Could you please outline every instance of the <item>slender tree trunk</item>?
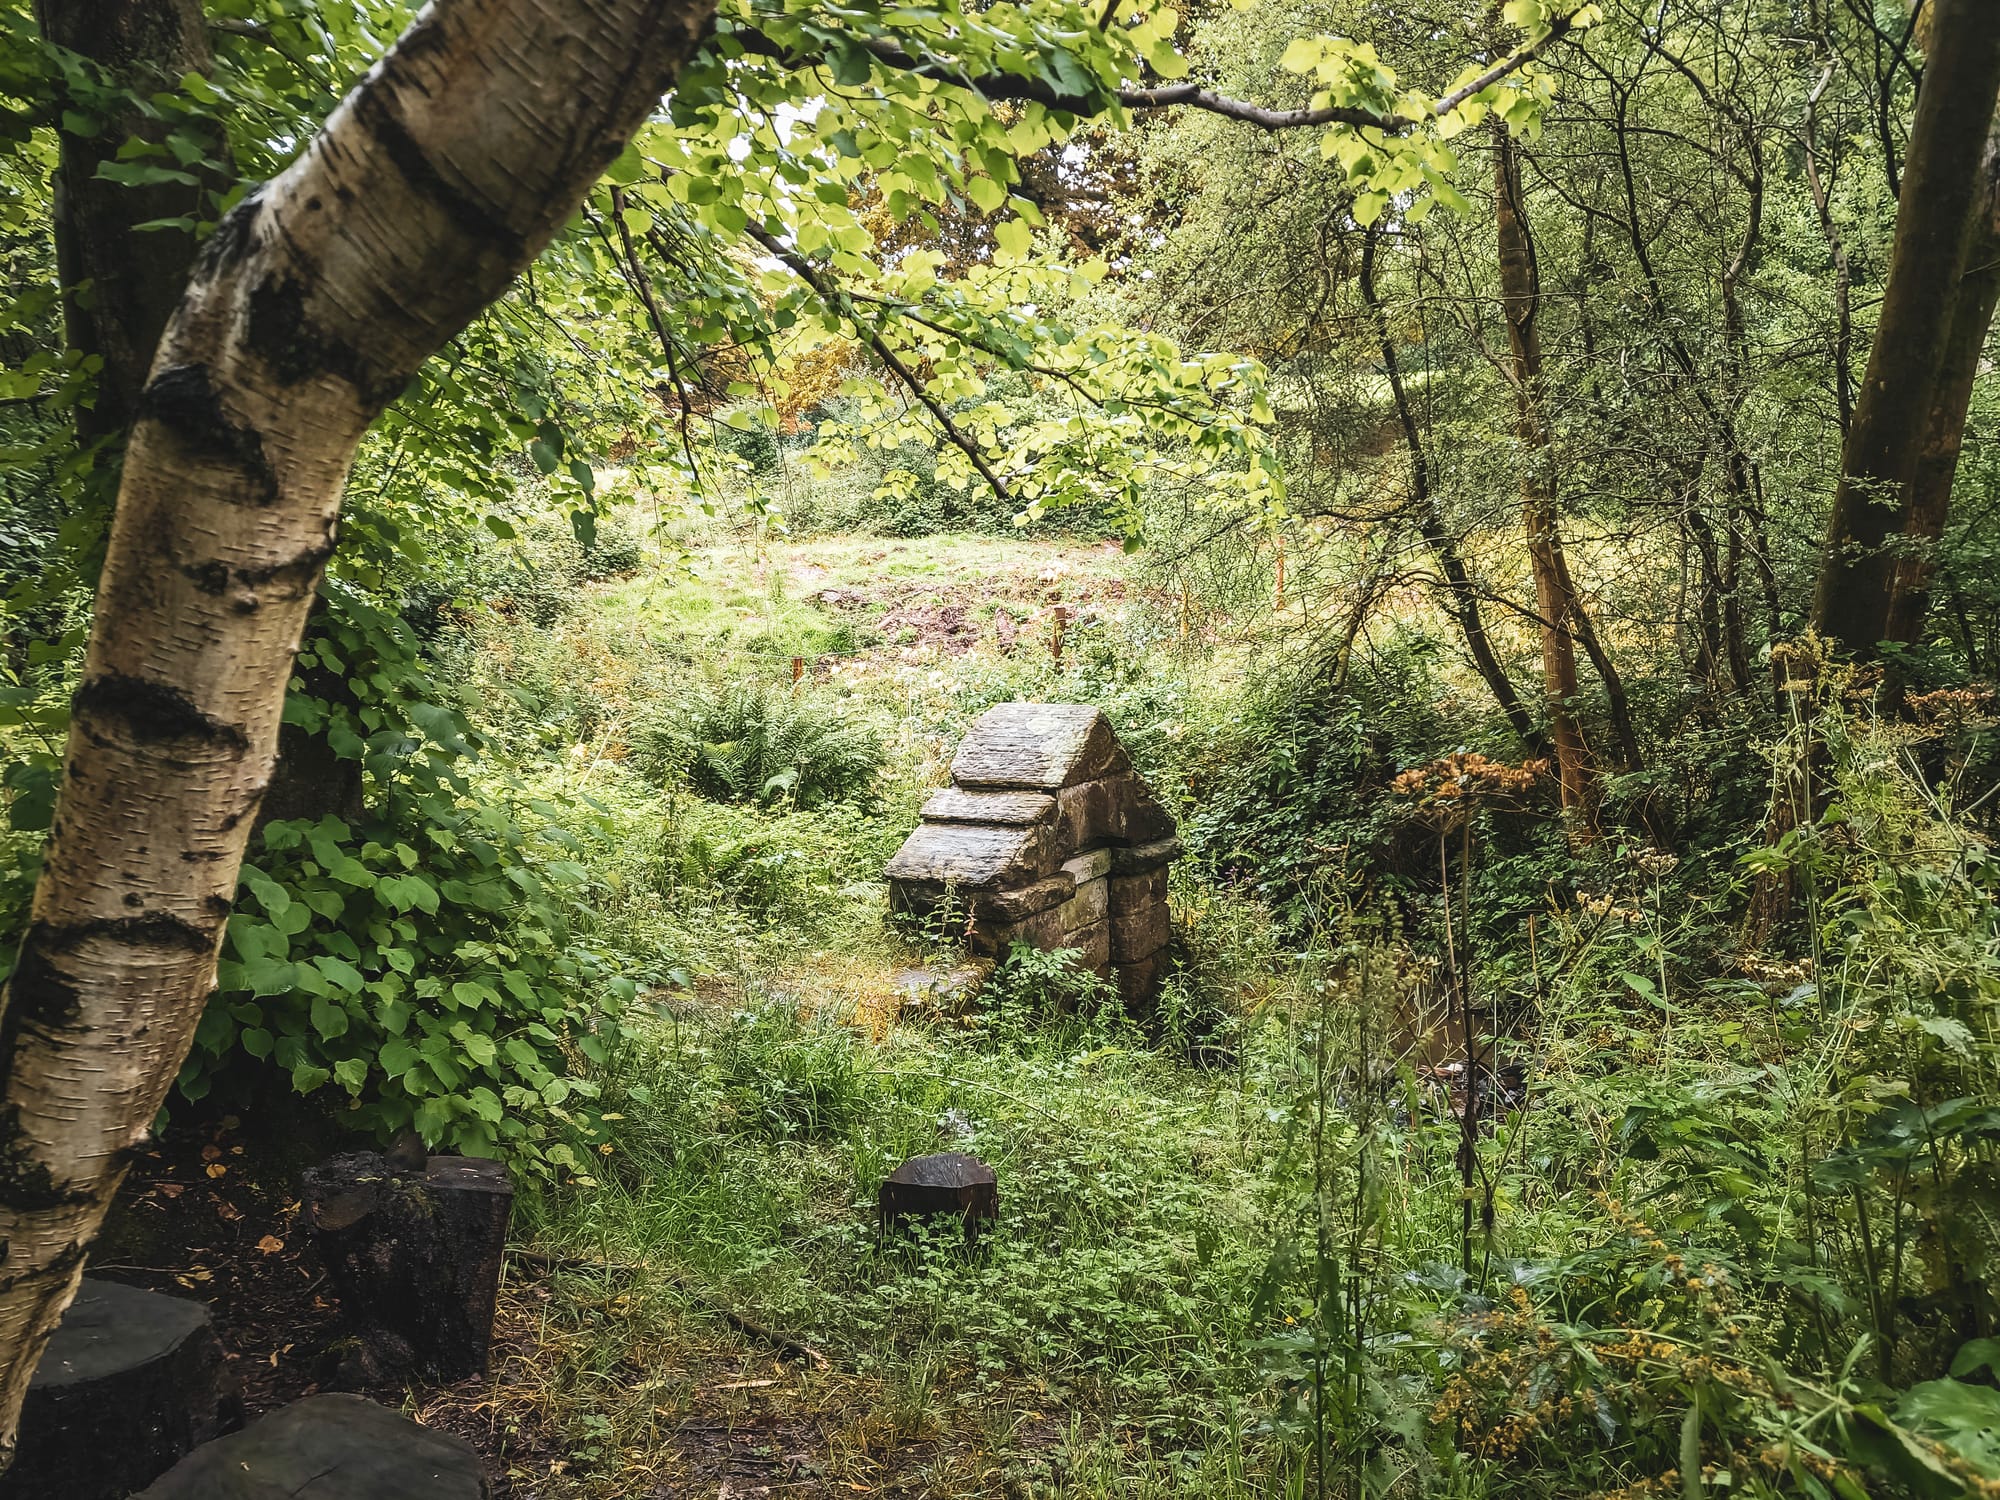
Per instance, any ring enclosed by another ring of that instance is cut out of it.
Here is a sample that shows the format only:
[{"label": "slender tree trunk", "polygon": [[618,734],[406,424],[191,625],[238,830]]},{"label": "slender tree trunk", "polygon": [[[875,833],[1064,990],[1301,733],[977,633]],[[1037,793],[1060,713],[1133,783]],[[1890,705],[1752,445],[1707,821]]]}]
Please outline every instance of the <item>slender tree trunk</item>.
[{"label": "slender tree trunk", "polygon": [[1536,756],[1546,752],[1546,741],[1521,700],[1494,649],[1484,623],[1478,594],[1431,486],[1429,461],[1403,379],[1387,316],[1377,292],[1373,269],[1380,237],[1372,228],[1365,238],[1358,279],[1361,295],[1376,325],[1382,359],[1409,458],[1411,500],[1416,510],[1419,530],[1445,578],[1449,607],[1460,628],[1473,661],[1525,751]]},{"label": "slender tree trunk", "polygon": [[1558,522],[1552,443],[1542,410],[1542,357],[1538,326],[1541,298],[1533,251],[1525,223],[1518,162],[1511,136],[1496,118],[1494,124],[1497,239],[1501,298],[1508,333],[1523,516],[1540,619],[1547,722],[1557,764],[1562,806],[1579,811],[1593,825],[1597,772],[1573,714],[1578,682],[1572,622],[1578,603],[1572,596]]},{"label": "slender tree trunk", "polygon": [[1983,185],[1946,344],[1910,480],[1903,543],[1896,560],[1883,639],[1913,645],[1922,638],[1937,559],[1937,545],[1948,521],[1954,478],[1981,359],[2000,296],[2000,137],[1990,137],[1982,170]]},{"label": "slender tree trunk", "polygon": [[1910,493],[1920,451],[1936,441],[1929,429],[1964,272],[1969,231],[1982,186],[1979,168],[2000,91],[2000,7],[1987,0],[1932,0],[1931,46],[1904,164],[1891,266],[1871,355],[1843,452],[1843,473],[1835,494],[1813,611],[1814,627],[1852,657],[1869,658],[1888,633],[1891,585],[1909,522]]},{"label": "slender tree trunk", "polygon": [[[59,163],[54,178],[55,240],[69,346],[102,359],[93,406],[78,408],[78,431],[84,441],[122,437],[131,425],[159,337],[182,294],[197,249],[193,234],[172,228],[140,232],[140,223],[199,215],[205,188],[176,183],[129,186],[96,176],[100,165],[116,160],[119,147],[130,137],[157,142],[166,133],[161,119],[132,104],[87,136],[65,128],[59,132]],[[213,62],[199,0],[35,0],[43,37],[96,63],[108,79],[143,95],[175,88],[184,74],[210,72]]]},{"label": "slender tree trunk", "polygon": [[21,1400],[48,1336],[66,1306],[107,1203],[182,1062],[212,977],[248,833],[269,776],[293,653],[332,538],[348,469],[363,432],[431,354],[497,297],[550,239],[650,110],[706,30],[712,0],[438,0],[338,110],[300,160],[234,210],[208,242],[162,342],[132,431],[66,757],[67,773],[23,943],[0,1017],[0,1453],[10,1452]]},{"label": "slender tree trunk", "polygon": [[1844,439],[1852,424],[1853,398],[1852,363],[1853,338],[1852,317],[1852,274],[1846,243],[1832,214],[1828,183],[1821,175],[1816,148],[1816,106],[1835,71],[1835,64],[1830,62],[1807,99],[1804,125],[1801,134],[1804,170],[1822,232],[1827,242],[1834,269],[1834,293],[1837,322],[1834,350],[1834,384],[1840,431]]}]

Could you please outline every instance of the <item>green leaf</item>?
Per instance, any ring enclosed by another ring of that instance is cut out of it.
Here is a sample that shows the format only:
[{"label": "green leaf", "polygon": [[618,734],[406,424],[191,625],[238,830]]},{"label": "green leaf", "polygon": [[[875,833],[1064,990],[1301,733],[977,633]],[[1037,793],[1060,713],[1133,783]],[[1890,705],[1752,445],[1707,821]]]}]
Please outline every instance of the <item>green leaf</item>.
[{"label": "green leaf", "polygon": [[345,1010],[337,1003],[323,997],[314,997],[311,1006],[311,1025],[323,1040],[333,1040],[345,1034],[349,1028],[350,1018]]},{"label": "green leaf", "polygon": [[1702,1500],[1704,1488],[1701,1471],[1701,1404],[1698,1390],[1680,1424],[1679,1463],[1684,1500]]},{"label": "green leaf", "polygon": [[966,185],[968,195],[982,213],[992,213],[1005,203],[1008,196],[1006,188],[986,175],[970,178]]},{"label": "green leaf", "polygon": [[648,174],[648,164],[636,146],[629,143],[607,170],[605,176],[609,182],[622,186],[628,186],[643,180]]},{"label": "green leaf", "polygon": [[454,1028],[465,1050],[467,1057],[475,1064],[483,1067],[493,1063],[498,1052],[492,1036],[466,1028]]},{"label": "green leaf", "polygon": [[560,456],[556,449],[539,437],[530,442],[528,450],[531,459],[539,471],[544,475],[553,474],[560,464]]},{"label": "green leaf", "polygon": [[359,993],[365,982],[364,976],[354,966],[339,958],[328,955],[320,955],[313,960],[318,969],[338,988],[347,993]]},{"label": "green leaf", "polygon": [[1954,1356],[1949,1371],[1952,1377],[1963,1378],[1984,1370],[2000,1379],[2000,1338],[1981,1338],[1968,1341],[1962,1345]]},{"label": "green leaf", "polygon": [[291,1069],[291,1080],[294,1090],[300,1094],[308,1094],[328,1081],[332,1076],[328,1069],[316,1065],[301,1063]]},{"label": "green leaf", "polygon": [[1925,1381],[1905,1392],[1895,1408],[1898,1420],[1940,1440],[1966,1461],[1986,1474],[2000,1476],[2000,1389],[1948,1379]]},{"label": "green leaf", "polygon": [[1011,219],[996,223],[993,227],[993,234],[1000,253],[1003,258],[1019,260],[1026,257],[1032,248],[1033,232],[1027,224],[1018,219]]}]

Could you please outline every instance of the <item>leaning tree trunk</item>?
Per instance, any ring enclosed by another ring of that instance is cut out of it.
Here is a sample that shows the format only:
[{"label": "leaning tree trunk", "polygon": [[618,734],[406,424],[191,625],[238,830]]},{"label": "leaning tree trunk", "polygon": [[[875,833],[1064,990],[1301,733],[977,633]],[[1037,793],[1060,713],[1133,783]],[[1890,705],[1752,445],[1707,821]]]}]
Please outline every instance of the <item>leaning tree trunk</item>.
[{"label": "leaning tree trunk", "polygon": [[1558,525],[1552,444],[1542,407],[1542,357],[1538,326],[1541,300],[1533,249],[1523,214],[1521,178],[1512,139],[1497,116],[1494,123],[1497,240],[1501,299],[1510,345],[1509,376],[1514,395],[1523,517],[1540,618],[1544,692],[1549,733],[1556,758],[1562,806],[1594,825],[1597,772],[1576,720],[1574,705],[1579,690],[1573,619],[1582,606],[1573,593]]},{"label": "leaning tree trunk", "polygon": [[284,695],[305,614],[330,551],[345,480],[362,433],[430,355],[498,296],[549,240],[651,109],[706,30],[714,0],[437,0],[337,111],[298,162],[235,209],[210,239],[159,349],[132,433],[67,751],[65,780],[25,936],[0,1018],[0,1454],[10,1452],[21,1399],[48,1336],[69,1300],[106,1205],[180,1066],[209,988],[247,837],[271,770]]},{"label": "leaning tree trunk", "polygon": [[1983,184],[1979,167],[2000,92],[2000,7],[1988,0],[1935,0],[1930,8],[1931,44],[1905,161],[1890,270],[1870,358],[1843,451],[1842,474],[1835,494],[1813,608],[1814,628],[1852,656],[1868,658],[1888,633],[1892,582],[1909,524],[1910,489],[1922,448],[1939,440],[1928,428],[1960,298],[1970,227]]}]

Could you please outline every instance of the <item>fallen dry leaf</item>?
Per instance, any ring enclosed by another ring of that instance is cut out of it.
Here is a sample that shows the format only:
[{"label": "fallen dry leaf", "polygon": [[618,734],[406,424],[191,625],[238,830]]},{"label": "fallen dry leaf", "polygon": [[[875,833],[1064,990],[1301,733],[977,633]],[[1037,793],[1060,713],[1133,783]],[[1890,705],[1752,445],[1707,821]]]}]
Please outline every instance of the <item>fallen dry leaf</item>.
[{"label": "fallen dry leaf", "polygon": [[276,1236],[267,1234],[258,1241],[256,1247],[259,1251],[267,1255],[277,1253],[283,1250],[286,1242]]}]

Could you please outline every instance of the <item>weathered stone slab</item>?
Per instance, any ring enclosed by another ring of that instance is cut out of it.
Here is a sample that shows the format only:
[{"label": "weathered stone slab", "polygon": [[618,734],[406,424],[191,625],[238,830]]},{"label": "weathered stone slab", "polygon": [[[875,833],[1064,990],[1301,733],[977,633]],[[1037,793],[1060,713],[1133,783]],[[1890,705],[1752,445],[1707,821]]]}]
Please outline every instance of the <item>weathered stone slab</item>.
[{"label": "weathered stone slab", "polygon": [[1052,907],[1016,920],[975,925],[967,935],[967,943],[975,953],[1004,957],[1013,943],[1020,942],[1039,949],[1050,950],[1064,946],[1060,907]]},{"label": "weathered stone slab", "polygon": [[206,1307],[191,1301],[86,1277],[56,1330],[32,1379],[23,1408],[17,1457],[0,1480],[0,1500],[120,1500],[168,1470],[190,1450],[241,1420],[240,1406]]},{"label": "weathered stone slab", "polygon": [[965,788],[1018,788],[1052,792],[1072,784],[1129,770],[1129,760],[1102,712],[1088,705],[1013,703],[993,706],[974,723],[950,765],[954,782]]},{"label": "weathered stone slab", "polygon": [[1059,907],[1072,900],[1076,889],[1074,880],[1066,873],[1059,873],[1046,879],[1025,887],[981,894],[977,902],[976,915],[983,919],[989,916],[1005,921],[1017,920],[1054,907]]},{"label": "weathered stone slab", "polygon": [[954,885],[970,890],[1022,884],[1051,875],[1048,832],[1040,826],[1008,827],[924,823],[914,830],[884,871],[890,881],[920,881]]},{"label": "weathered stone slab", "polygon": [[1140,1015],[1146,1015],[1157,1000],[1161,986],[1173,971],[1175,964],[1172,948],[1165,946],[1146,958],[1113,966],[1112,976],[1118,988],[1121,1000],[1128,1010]]},{"label": "weathered stone slab", "polygon": [[1084,968],[1101,975],[1109,970],[1111,958],[1111,924],[1107,919],[1083,928],[1063,932],[1058,945],[1064,949],[1075,950],[1078,955],[1077,962]]},{"label": "weathered stone slab", "polygon": [[977,961],[948,968],[901,970],[894,978],[903,1006],[927,1008],[949,1014],[960,1014],[974,1001],[992,970],[991,963]]},{"label": "weathered stone slab", "polygon": [[1103,922],[1110,916],[1110,881],[1101,877],[1076,885],[1074,894],[1061,908],[1061,925],[1065,934]]},{"label": "weathered stone slab", "polygon": [[1158,868],[1181,856],[1185,849],[1177,836],[1170,836],[1144,845],[1112,850],[1112,873],[1116,876],[1127,876],[1145,873]]},{"label": "weathered stone slab", "polygon": [[1111,901],[1116,907],[1125,908],[1168,901],[1169,870],[1164,863],[1142,873],[1111,876]]},{"label": "weathered stone slab", "polygon": [[1110,920],[1110,957],[1113,962],[1130,963],[1148,958],[1166,945],[1171,936],[1169,909],[1164,902],[1152,901],[1113,907]]},{"label": "weathered stone slab", "polygon": [[1018,921],[1070,901],[1076,888],[1070,877],[1060,873],[1024,886],[996,889],[954,888],[938,881],[896,881],[891,889],[891,910],[925,919],[948,907],[950,919],[962,925],[969,917],[975,924]]},{"label": "weathered stone slab", "polygon": [[272,1413],[241,1432],[202,1446],[134,1500],[149,1500],[353,1500],[488,1500],[490,1494],[477,1453],[464,1441],[426,1427],[361,1397],[327,1393],[301,1400]]},{"label": "weathered stone slab", "polygon": [[1093,778],[1062,789],[1056,794],[1060,838],[1067,847],[1084,848],[1105,844],[1141,844],[1171,835],[1175,828],[1171,817],[1137,775],[1128,773]]},{"label": "weathered stone slab", "polygon": [[967,823],[1012,826],[1033,824],[1050,820],[1056,813],[1057,801],[1046,793],[1029,791],[973,791],[953,786],[937,790],[924,804],[920,815],[926,822]]},{"label": "weathered stone slab", "polygon": [[1063,861],[1059,869],[1078,885],[1103,879],[1109,874],[1112,866],[1112,851],[1108,849],[1090,849]]}]

